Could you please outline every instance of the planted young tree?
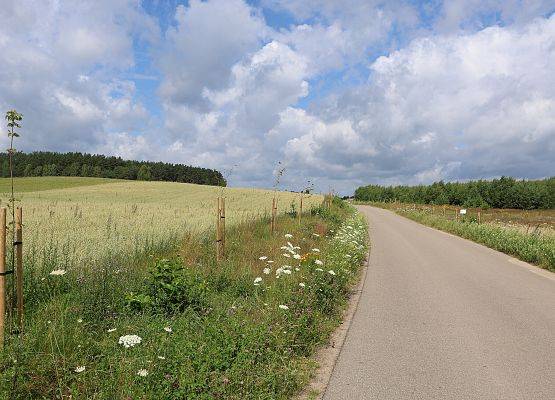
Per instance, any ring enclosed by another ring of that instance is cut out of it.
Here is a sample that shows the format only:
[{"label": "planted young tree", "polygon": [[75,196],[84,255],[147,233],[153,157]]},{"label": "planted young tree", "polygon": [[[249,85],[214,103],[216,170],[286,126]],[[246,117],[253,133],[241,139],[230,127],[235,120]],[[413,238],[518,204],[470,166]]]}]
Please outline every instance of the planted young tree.
[{"label": "planted young tree", "polygon": [[9,166],[11,189],[11,195],[9,201],[9,205],[11,212],[11,235],[14,248],[11,254],[11,265],[12,269],[16,274],[16,283],[15,287],[16,291],[14,298],[18,313],[18,320],[20,332],[22,331],[23,321],[23,294],[22,290],[23,286],[22,265],[22,213],[19,207],[16,214],[14,188],[14,164],[13,160],[16,150],[13,145],[15,138],[20,136],[16,129],[22,128],[20,123],[24,117],[14,109],[6,112],[5,118],[7,122],[8,134],[10,141],[10,146],[7,150],[9,159]]},{"label": "planted young tree", "polygon": [[303,209],[303,195],[307,194],[309,196],[314,189],[314,185],[309,179],[306,186],[300,191],[300,203],[298,217],[299,224],[301,224],[302,215]]}]

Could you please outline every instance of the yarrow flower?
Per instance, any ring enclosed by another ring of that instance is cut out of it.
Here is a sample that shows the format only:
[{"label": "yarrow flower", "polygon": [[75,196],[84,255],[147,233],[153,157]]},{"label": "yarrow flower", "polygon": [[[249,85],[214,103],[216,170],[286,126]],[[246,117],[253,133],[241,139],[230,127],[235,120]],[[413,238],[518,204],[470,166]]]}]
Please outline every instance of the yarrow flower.
[{"label": "yarrow flower", "polygon": [[[271,270],[270,268],[264,268],[263,271],[263,273],[267,275],[270,274]],[[256,281],[255,279],[255,283],[256,285]]]},{"label": "yarrow flower", "polygon": [[86,367],[84,366],[77,366],[74,371],[77,373],[80,373],[85,371]]},{"label": "yarrow flower", "polygon": [[290,258],[290,254],[285,253],[281,254],[285,257]]},{"label": "yarrow flower", "polygon": [[319,272],[322,272],[324,270],[321,268],[316,268],[315,270]]},{"label": "yarrow flower", "polygon": [[166,358],[163,356],[158,356],[157,358],[161,360],[165,360]]},{"label": "yarrow flower", "polygon": [[166,331],[168,333],[172,333],[172,328],[168,326],[167,326],[163,328],[165,332]]},{"label": "yarrow flower", "polygon": [[299,283],[299,286],[303,288],[306,286],[305,283],[301,283],[303,282]]},{"label": "yarrow flower", "polygon": [[145,369],[140,369],[137,373],[138,376],[145,377],[148,375],[148,371]]},{"label": "yarrow flower", "polygon": [[279,308],[283,310],[287,310],[290,308],[286,305],[279,305]]},{"label": "yarrow flower", "polygon": [[321,260],[317,259],[315,261],[316,264],[322,266],[323,264],[323,262]]},{"label": "yarrow flower", "polygon": [[301,259],[301,256],[299,254],[295,254],[294,253],[293,258],[297,259]]},{"label": "yarrow flower", "polygon": [[321,251],[317,248],[314,248],[310,250],[313,252],[319,253]]},{"label": "yarrow flower", "polygon": [[265,256],[261,256],[260,258],[259,256],[259,260],[263,261],[267,259],[269,257]]},{"label": "yarrow flower", "polygon": [[108,329],[107,332],[110,333],[116,331],[116,328],[110,328],[112,329]]},{"label": "yarrow flower", "polygon": [[336,274],[333,270],[329,270],[328,273],[331,275],[335,276]]},{"label": "yarrow flower", "polygon": [[260,277],[256,277],[254,280],[254,285],[258,286],[262,282],[262,278]]},{"label": "yarrow flower", "polygon": [[82,323],[83,321],[80,317],[77,321],[78,323]]},{"label": "yarrow flower", "polygon": [[141,343],[142,339],[142,338],[136,335],[124,335],[119,338],[119,342],[118,343],[122,345],[126,348],[132,347],[136,345]]},{"label": "yarrow flower", "polygon": [[291,234],[285,234],[284,237],[287,238],[293,238],[293,235]]},{"label": "yarrow flower", "polygon": [[60,269],[56,270],[54,270],[49,273],[50,275],[55,276],[60,276],[66,274],[66,270]]}]

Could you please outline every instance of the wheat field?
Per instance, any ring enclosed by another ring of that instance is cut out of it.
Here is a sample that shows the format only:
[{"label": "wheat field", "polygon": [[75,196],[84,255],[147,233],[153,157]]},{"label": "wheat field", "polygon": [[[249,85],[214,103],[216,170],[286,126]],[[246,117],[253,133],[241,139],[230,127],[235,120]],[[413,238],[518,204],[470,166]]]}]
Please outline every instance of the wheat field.
[{"label": "wheat field", "polygon": [[[256,189],[226,188],[167,182],[115,181],[86,178],[58,178],[47,178],[50,185],[44,185],[43,178],[25,178],[15,181],[17,204],[23,207],[25,253],[37,264],[50,257],[64,261],[62,267],[69,269],[77,265],[83,266],[111,254],[131,254],[167,241],[178,239],[188,232],[202,234],[214,228],[216,200],[218,196],[226,197],[226,225],[230,226],[248,219],[269,214],[273,195],[277,197],[279,214],[290,210],[292,201],[298,208],[299,194]],[[307,211],[312,204],[321,203],[322,197],[317,194],[303,197],[303,209]],[[2,191],[1,204],[6,205],[10,195],[5,193],[8,181],[3,178],[0,187]],[[43,190],[32,191],[33,185]],[[44,190],[48,187],[56,187],[51,190]]]}]

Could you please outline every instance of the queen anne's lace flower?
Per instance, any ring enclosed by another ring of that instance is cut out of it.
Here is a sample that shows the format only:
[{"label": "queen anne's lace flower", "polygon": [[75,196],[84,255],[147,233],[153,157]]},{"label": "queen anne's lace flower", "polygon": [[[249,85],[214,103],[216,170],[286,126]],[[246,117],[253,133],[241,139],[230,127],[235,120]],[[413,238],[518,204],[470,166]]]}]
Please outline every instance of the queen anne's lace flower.
[{"label": "queen anne's lace flower", "polygon": [[254,285],[258,286],[262,282],[262,278],[260,277],[256,277],[254,280]]},{"label": "queen anne's lace flower", "polygon": [[137,373],[138,376],[145,377],[148,375],[148,371],[145,369],[140,369]]},{"label": "queen anne's lace flower", "polygon": [[119,338],[119,342],[118,343],[122,345],[126,348],[132,347],[142,342],[142,338],[136,335],[124,335]]},{"label": "queen anne's lace flower", "polygon": [[80,373],[85,371],[86,367],[84,366],[77,366],[74,371],[77,373]]},{"label": "queen anne's lace flower", "polygon": [[279,308],[283,310],[287,310],[290,308],[286,305],[279,305]]},{"label": "queen anne's lace flower", "polygon": [[60,276],[66,274],[66,270],[61,269],[57,269],[50,272],[50,275],[55,276]]}]

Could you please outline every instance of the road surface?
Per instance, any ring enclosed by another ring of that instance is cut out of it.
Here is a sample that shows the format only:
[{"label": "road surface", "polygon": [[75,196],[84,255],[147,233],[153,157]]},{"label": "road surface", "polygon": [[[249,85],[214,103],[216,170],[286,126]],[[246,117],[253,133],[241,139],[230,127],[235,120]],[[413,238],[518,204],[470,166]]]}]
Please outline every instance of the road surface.
[{"label": "road surface", "polygon": [[466,240],[424,226],[384,210],[361,205],[370,222],[371,254],[363,290],[353,319],[324,395],[323,399],[504,399],[555,399],[555,274],[528,265],[503,254]]}]

